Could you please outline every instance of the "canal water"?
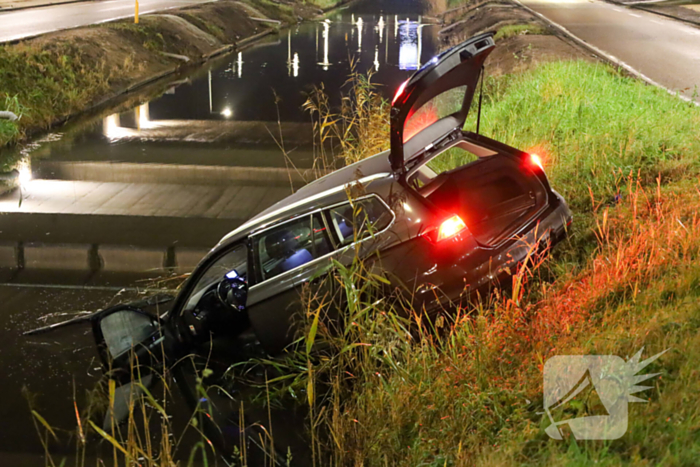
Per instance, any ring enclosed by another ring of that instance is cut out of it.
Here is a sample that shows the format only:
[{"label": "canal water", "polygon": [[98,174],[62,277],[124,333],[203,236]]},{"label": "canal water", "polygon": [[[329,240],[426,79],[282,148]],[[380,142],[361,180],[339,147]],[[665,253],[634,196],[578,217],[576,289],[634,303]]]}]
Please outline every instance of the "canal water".
[{"label": "canal water", "polygon": [[[389,99],[398,85],[438,51],[437,24],[433,9],[445,6],[428,0],[362,0],[329,15],[327,19],[307,22],[266,37],[252,47],[227,55],[167,84],[159,95],[136,95],[132,106],[105,110],[91,119],[60,128],[20,149],[22,189],[0,195],[0,325],[4,336],[0,344],[0,374],[4,375],[0,403],[0,465],[43,465],[42,451],[22,388],[27,389],[37,410],[54,426],[70,431],[75,425],[74,396],[80,406],[99,375],[89,329],[77,328],[30,338],[21,337],[21,332],[137,295],[136,288],[168,288],[155,280],[169,271],[187,273],[224,234],[314,177],[314,143],[309,114],[301,109],[310,91],[323,85],[332,106],[339,107],[342,95],[351,92],[345,84],[351,71],[371,72],[381,94]],[[57,452],[72,452],[56,447]]]}]

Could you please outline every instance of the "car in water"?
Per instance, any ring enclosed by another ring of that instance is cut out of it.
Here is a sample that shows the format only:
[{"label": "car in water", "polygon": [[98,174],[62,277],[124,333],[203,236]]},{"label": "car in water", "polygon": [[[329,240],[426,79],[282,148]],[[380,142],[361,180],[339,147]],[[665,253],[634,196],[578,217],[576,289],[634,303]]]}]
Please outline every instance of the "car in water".
[{"label": "car in water", "polygon": [[[476,293],[509,277],[536,245],[554,245],[563,238],[573,217],[564,199],[551,188],[539,157],[464,128],[487,57],[495,47],[492,33],[479,35],[436,56],[399,87],[391,105],[390,149],[333,172],[309,184],[254,217],[224,237],[197,266],[162,316],[148,311],[159,299],[112,307],[91,318],[104,361],[111,368],[130,368],[126,356],[132,348],[144,355],[161,346],[166,354],[183,355],[193,346],[216,336],[225,336],[230,342],[271,355],[278,355],[295,339],[294,315],[299,308],[300,289],[334,267],[333,261],[348,265],[355,257],[366,258],[394,284],[413,291],[413,306],[428,313],[462,304]],[[452,168],[439,158],[469,162]]]},{"label": "car in water", "polygon": [[[390,149],[336,171],[309,184],[259,214],[223,238],[194,271],[177,298],[170,316],[184,325],[179,331],[192,337],[208,336],[213,329],[251,334],[268,354],[277,355],[294,339],[293,316],[298,308],[300,287],[332,267],[332,259],[346,265],[357,255],[379,263],[389,280],[414,292],[413,305],[428,312],[465,301],[470,295],[509,276],[530,251],[533,244],[556,243],[563,237],[572,216],[564,199],[551,188],[539,157],[463,129],[487,57],[496,46],[490,33],[475,37],[435,57],[399,87],[391,107]],[[444,156],[472,162],[439,173],[431,167],[431,161]],[[219,316],[233,313],[241,316],[227,324],[219,321]]]}]

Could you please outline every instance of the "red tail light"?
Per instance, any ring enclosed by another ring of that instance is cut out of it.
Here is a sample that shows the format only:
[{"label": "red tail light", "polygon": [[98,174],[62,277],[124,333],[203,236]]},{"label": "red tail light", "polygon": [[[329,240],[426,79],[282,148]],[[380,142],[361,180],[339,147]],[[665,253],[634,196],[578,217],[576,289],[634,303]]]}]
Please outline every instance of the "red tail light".
[{"label": "red tail light", "polygon": [[432,241],[436,243],[456,236],[467,231],[467,227],[465,223],[457,214],[441,222],[440,226],[433,229],[426,233],[426,236]]},{"label": "red tail light", "polygon": [[530,159],[531,163],[537,167],[544,172],[544,167],[541,159],[539,155],[535,154],[530,154]]}]

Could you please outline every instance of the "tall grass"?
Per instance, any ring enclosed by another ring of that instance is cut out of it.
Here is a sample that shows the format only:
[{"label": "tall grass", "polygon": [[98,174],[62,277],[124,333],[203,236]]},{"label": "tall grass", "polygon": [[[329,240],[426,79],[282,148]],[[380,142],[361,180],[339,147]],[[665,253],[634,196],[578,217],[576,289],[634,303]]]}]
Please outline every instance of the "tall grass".
[{"label": "tall grass", "polygon": [[500,28],[494,36],[494,40],[497,41],[507,39],[519,35],[538,35],[547,34],[547,29],[542,26],[535,24],[517,24],[515,25],[508,25]]},{"label": "tall grass", "polygon": [[[389,149],[388,135],[390,126],[389,115],[390,105],[377,91],[370,72],[366,75],[353,71],[346,85],[349,90],[348,94],[343,96],[340,110],[330,108],[328,96],[324,87],[320,87],[311,92],[303,107],[309,114],[313,123],[315,145],[317,152],[315,159],[324,169],[336,169],[344,165],[348,165],[385,150]],[[331,153],[327,147],[336,148]]]},{"label": "tall grass", "polygon": [[[691,465],[700,451],[700,439],[696,437],[700,414],[698,383],[700,309],[694,304],[700,290],[700,269],[695,262],[700,252],[700,200],[695,182],[644,188],[638,178],[628,179],[630,196],[621,204],[596,210],[596,253],[581,272],[560,278],[552,284],[540,284],[536,296],[528,288],[527,278],[537,274],[538,260],[515,276],[513,296],[495,295],[490,302],[436,325],[442,332],[408,333],[411,324],[394,318],[390,309],[354,295],[367,282],[360,266],[340,271],[346,291],[364,314],[350,314],[350,335],[329,338],[336,357],[319,358],[320,368],[308,371],[308,386],[327,383],[326,400],[312,424],[318,432],[329,434],[325,447],[332,453],[323,465],[590,465]],[[663,374],[648,395],[650,403],[631,406],[629,435],[611,443],[548,440],[542,429],[548,424],[542,415],[542,366],[549,356],[576,354],[612,354],[630,357],[644,346],[648,355],[672,348],[653,370]],[[322,333],[312,326],[306,342],[319,340]],[[319,312],[312,309],[312,324]],[[413,323],[421,319],[413,313]]]}]

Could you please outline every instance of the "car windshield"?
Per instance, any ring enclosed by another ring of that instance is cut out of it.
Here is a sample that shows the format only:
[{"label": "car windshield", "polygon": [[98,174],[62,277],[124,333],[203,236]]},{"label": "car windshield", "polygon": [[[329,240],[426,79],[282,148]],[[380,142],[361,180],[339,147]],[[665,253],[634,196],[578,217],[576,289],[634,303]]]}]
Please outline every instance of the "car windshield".
[{"label": "car windshield", "polygon": [[213,284],[217,284],[227,275],[232,274],[235,270],[237,274],[245,280],[247,279],[247,272],[248,250],[247,246],[243,244],[239,244],[213,262],[198,280],[192,291],[183,310],[189,311],[194,309],[203,295]]}]

